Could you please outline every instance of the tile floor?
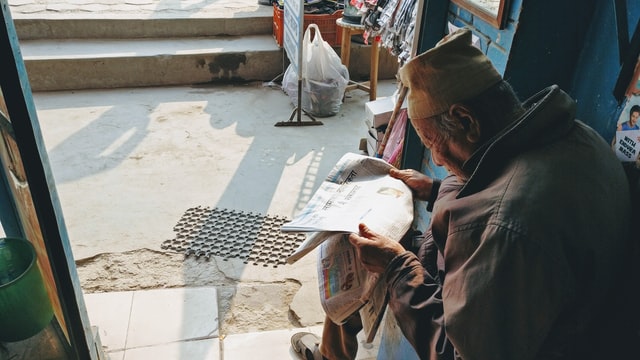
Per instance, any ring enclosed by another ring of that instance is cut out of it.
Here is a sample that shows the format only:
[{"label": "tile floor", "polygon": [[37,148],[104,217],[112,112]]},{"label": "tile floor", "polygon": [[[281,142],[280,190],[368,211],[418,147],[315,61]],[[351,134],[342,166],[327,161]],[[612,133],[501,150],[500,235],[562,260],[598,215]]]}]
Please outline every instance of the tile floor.
[{"label": "tile floor", "polygon": [[[290,338],[295,332],[308,331],[320,335],[322,330],[320,326],[221,336],[218,329],[217,292],[215,287],[192,287],[186,288],[162,289],[85,294],[85,302],[92,326],[97,326],[105,353],[110,360],[207,360],[282,359],[298,359],[290,347]],[[376,359],[378,343],[373,344],[361,344],[357,360]]]}]

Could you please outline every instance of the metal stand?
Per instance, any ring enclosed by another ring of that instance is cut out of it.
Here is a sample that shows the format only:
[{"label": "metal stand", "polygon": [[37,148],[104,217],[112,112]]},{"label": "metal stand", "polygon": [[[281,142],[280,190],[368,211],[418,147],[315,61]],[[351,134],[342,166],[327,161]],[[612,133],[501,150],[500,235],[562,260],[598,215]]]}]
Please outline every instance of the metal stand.
[{"label": "metal stand", "polygon": [[[316,120],[313,116],[303,109],[301,105],[302,91],[302,79],[298,79],[298,92],[297,107],[293,111],[288,121],[277,122],[275,125],[276,127],[287,126],[303,126],[324,125],[321,121]],[[302,112],[312,120],[310,121],[302,121]],[[297,112],[297,121],[294,122],[293,119]]]}]

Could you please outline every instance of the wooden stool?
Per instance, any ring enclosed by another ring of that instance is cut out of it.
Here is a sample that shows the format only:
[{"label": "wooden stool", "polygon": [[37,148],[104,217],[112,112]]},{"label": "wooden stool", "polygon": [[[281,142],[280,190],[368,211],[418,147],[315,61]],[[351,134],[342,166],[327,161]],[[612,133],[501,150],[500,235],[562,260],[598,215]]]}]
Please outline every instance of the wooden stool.
[{"label": "wooden stool", "polygon": [[[377,35],[371,43],[370,52],[371,63],[370,70],[370,80],[366,82],[361,82],[349,81],[346,90],[360,89],[361,90],[369,93],[370,102],[376,99],[379,61],[379,49],[380,37]],[[365,29],[364,25],[350,23],[345,21],[342,17],[336,20],[336,25],[342,28],[341,53],[341,63],[349,68],[351,44],[351,36],[357,34],[363,34]]]}]

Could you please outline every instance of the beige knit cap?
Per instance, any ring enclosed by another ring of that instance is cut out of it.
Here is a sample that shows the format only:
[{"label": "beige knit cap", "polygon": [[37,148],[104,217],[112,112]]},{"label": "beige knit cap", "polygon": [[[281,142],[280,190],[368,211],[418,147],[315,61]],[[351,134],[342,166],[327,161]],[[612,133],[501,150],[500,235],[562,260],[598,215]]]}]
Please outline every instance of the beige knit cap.
[{"label": "beige knit cap", "polygon": [[410,118],[415,119],[427,118],[447,111],[452,104],[474,97],[499,82],[502,78],[489,59],[483,54],[481,50],[471,45],[472,35],[469,29],[460,29],[442,38],[435,47],[410,60],[399,71],[401,82],[410,89],[407,96],[408,102],[408,114]]}]

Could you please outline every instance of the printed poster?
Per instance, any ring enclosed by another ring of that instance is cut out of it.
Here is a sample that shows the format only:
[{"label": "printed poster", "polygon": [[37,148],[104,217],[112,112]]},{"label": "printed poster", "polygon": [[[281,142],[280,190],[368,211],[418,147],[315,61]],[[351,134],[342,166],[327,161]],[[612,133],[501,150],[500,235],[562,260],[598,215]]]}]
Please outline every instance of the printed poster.
[{"label": "printed poster", "polygon": [[634,162],[638,159],[640,152],[640,96],[631,96],[629,99],[616,124],[616,132],[613,140],[612,147],[619,159],[624,162]]},{"label": "printed poster", "polygon": [[638,158],[638,154],[640,154],[640,130],[626,130],[621,131],[616,131],[616,141],[614,145],[616,155],[621,161],[626,162],[635,162]]}]

